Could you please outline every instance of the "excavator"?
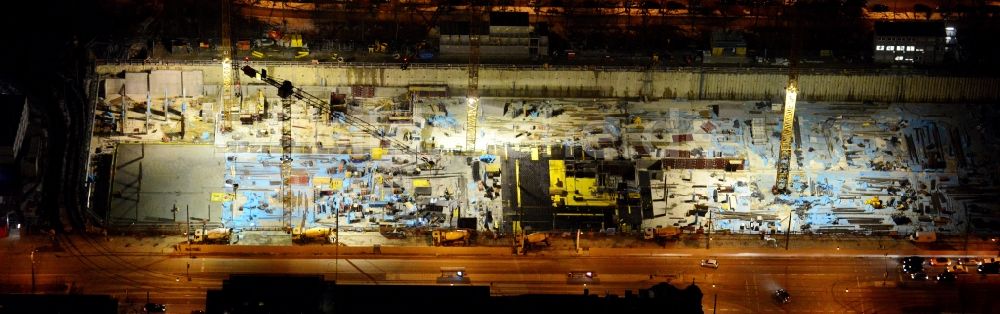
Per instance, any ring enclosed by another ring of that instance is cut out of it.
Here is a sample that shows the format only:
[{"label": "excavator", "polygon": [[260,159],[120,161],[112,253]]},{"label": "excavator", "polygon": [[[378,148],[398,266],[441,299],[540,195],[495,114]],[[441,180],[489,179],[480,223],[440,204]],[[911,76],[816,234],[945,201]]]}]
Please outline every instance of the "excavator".
[{"label": "excavator", "polygon": [[884,208],[883,202],[877,197],[879,196],[873,196],[873,197],[865,201],[866,206],[867,205],[871,205],[873,209],[880,209]]}]

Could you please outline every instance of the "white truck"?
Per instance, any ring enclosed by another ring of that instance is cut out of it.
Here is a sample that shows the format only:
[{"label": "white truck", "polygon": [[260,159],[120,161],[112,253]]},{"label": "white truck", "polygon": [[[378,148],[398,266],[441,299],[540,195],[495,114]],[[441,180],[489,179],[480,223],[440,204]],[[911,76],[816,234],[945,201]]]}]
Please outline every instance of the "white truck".
[{"label": "white truck", "polygon": [[213,243],[218,244],[229,244],[231,237],[233,229],[231,228],[215,228],[213,229],[204,230],[202,229],[196,229],[194,235],[194,243],[205,244]]}]

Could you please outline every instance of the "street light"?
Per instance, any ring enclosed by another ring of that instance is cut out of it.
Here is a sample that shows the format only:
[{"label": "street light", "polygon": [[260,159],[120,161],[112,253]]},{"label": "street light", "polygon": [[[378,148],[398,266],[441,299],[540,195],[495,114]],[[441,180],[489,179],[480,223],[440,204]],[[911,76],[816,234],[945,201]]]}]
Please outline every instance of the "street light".
[{"label": "street light", "polygon": [[334,206],[335,214],[335,256],[335,278],[334,282],[336,283],[339,275],[339,210],[340,206],[336,206],[337,204]]},{"label": "street light", "polygon": [[33,249],[30,255],[31,265],[31,293],[35,293],[36,291],[36,283],[35,254],[37,251],[37,249]]}]

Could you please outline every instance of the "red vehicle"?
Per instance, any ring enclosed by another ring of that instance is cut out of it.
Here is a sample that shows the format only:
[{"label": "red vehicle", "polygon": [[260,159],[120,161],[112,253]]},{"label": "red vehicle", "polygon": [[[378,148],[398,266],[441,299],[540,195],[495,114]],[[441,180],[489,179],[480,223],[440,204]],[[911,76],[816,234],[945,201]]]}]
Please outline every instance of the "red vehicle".
[{"label": "red vehicle", "polygon": [[9,236],[10,222],[9,216],[5,215],[1,220],[0,218],[0,238],[5,238]]}]

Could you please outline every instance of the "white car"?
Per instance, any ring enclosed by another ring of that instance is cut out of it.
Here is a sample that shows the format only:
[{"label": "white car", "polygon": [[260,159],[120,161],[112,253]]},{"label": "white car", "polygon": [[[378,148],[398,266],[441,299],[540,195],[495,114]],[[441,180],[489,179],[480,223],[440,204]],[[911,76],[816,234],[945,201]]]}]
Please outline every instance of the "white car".
[{"label": "white car", "polygon": [[937,257],[935,258],[931,258],[929,261],[930,266],[948,266],[952,264],[952,262],[949,258],[941,257]]},{"label": "white car", "polygon": [[715,259],[704,259],[706,260],[702,260],[701,259],[700,266],[709,268],[713,268],[717,269],[719,266],[718,261]]},{"label": "white car", "polygon": [[978,262],[977,264],[980,265],[986,264],[997,263],[999,261],[997,258],[993,257],[988,257],[990,258],[985,258]]}]

